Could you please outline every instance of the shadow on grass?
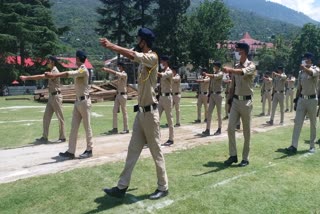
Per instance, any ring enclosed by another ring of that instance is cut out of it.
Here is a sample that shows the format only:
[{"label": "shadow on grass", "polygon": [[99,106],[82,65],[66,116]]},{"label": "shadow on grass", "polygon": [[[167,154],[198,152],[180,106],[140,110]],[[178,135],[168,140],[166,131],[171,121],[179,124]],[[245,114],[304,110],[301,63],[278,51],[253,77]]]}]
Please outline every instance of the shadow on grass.
[{"label": "shadow on grass", "polygon": [[304,150],[298,151],[295,153],[289,152],[285,149],[280,148],[275,151],[276,152],[283,153],[284,155],[273,159],[276,159],[274,160],[282,159],[293,156],[298,155],[300,155],[308,152],[308,150]]},{"label": "shadow on grass", "polygon": [[216,162],[210,161],[207,163],[202,165],[205,167],[214,167],[215,169],[199,174],[195,175],[192,176],[200,176],[216,172],[218,172],[225,169],[232,167],[238,167],[235,165],[227,166],[222,162]]},{"label": "shadow on grass", "polygon": [[54,161],[42,163],[40,164],[38,164],[38,166],[45,165],[54,164],[60,162],[68,161],[70,160],[81,159],[76,157],[73,159],[71,159],[63,158],[59,156],[55,156],[55,157],[50,158],[54,160]]},{"label": "shadow on grass", "polygon": [[57,140],[56,141],[52,141],[48,140],[47,142],[43,142],[35,140],[35,141],[28,144],[32,146],[33,145],[45,145],[60,144],[64,143],[66,142],[61,142]]},{"label": "shadow on grass", "polygon": [[[120,199],[121,198],[114,198],[107,195],[100,197],[97,198],[93,201],[98,204],[98,207],[95,209],[87,212],[84,214],[93,214],[103,212],[103,211],[111,209],[118,206],[125,205],[133,204],[144,200],[149,198],[149,195],[143,194],[145,195],[136,196],[127,193],[125,197]],[[127,191],[131,191],[133,190],[129,190]]]}]

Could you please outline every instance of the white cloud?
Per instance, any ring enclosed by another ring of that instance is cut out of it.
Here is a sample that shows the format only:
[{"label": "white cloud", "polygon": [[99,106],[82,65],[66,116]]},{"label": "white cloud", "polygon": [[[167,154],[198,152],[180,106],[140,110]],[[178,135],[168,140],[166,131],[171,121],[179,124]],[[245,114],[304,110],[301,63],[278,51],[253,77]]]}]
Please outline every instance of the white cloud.
[{"label": "white cloud", "polygon": [[269,1],[278,3],[283,5],[294,10],[301,12],[305,14],[315,20],[320,21],[320,14],[319,12],[320,8],[319,4],[319,0],[269,0]]}]

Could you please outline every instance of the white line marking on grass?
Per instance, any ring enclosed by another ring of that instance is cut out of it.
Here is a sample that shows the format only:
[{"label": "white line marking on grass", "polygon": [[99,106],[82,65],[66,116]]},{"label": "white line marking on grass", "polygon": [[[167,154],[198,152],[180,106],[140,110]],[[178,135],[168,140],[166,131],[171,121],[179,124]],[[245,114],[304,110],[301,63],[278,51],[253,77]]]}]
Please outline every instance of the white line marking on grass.
[{"label": "white line marking on grass", "polygon": [[132,196],[127,197],[133,202],[139,206],[139,207],[144,209],[145,207],[144,203],[140,200],[139,201],[136,197]]},{"label": "white line marking on grass", "polygon": [[95,112],[92,112],[91,115],[93,117],[102,117],[104,116]]},{"label": "white line marking on grass", "polygon": [[174,204],[174,200],[171,200],[169,199],[161,202],[159,202],[148,207],[147,206],[147,210],[149,213],[153,213],[153,210],[156,210],[164,208],[171,205],[173,202]]},{"label": "white line marking on grass", "polygon": [[[31,122],[41,122],[44,120],[40,119],[38,120],[24,120],[10,121],[0,121],[0,124],[15,123],[23,123],[28,122],[26,123]],[[56,119],[51,119],[54,120],[58,120]]]},{"label": "white line marking on grass", "polygon": [[38,108],[45,108],[45,106],[12,106],[8,107],[1,107],[0,110],[14,110],[23,109]]},{"label": "white line marking on grass", "polygon": [[17,171],[3,177],[0,179],[4,179],[17,176],[28,174],[30,173],[30,171],[26,169],[18,171]]},{"label": "white line marking on grass", "polygon": [[304,154],[299,157],[298,159],[306,158],[315,154],[313,153],[308,152]]},{"label": "white line marking on grass", "polygon": [[237,175],[239,176],[235,176],[221,181],[215,184],[210,186],[211,188],[215,188],[219,186],[222,186],[229,183],[242,177],[250,176],[251,175],[256,173],[258,171],[253,171],[248,173]]}]

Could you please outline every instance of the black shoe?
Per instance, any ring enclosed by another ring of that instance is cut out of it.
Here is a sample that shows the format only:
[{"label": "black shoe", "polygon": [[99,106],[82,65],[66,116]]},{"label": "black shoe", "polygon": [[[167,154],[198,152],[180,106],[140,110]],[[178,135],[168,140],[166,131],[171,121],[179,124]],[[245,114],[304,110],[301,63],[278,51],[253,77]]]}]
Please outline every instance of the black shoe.
[{"label": "black shoe", "polygon": [[289,109],[286,109],[285,112],[289,112]]},{"label": "black shoe", "polygon": [[61,152],[60,151],[59,156],[66,159],[74,159],[75,157],[75,155],[71,153],[70,153],[67,151],[63,153]]},{"label": "black shoe", "polygon": [[41,143],[48,143],[48,139],[44,137],[42,137],[35,140],[38,142]]},{"label": "black shoe", "polygon": [[168,195],[169,194],[168,190],[164,191],[161,191],[157,189],[156,191],[149,196],[149,199],[154,200],[159,199]]},{"label": "black shoe", "polygon": [[240,130],[241,129],[240,125],[237,125],[236,128],[236,130]]},{"label": "black shoe", "polygon": [[85,150],[84,153],[83,152],[80,156],[79,154],[79,158],[84,159],[84,158],[88,158],[92,157],[93,153],[92,155],[92,150],[89,151]]},{"label": "black shoe", "polygon": [[66,142],[66,139],[59,139],[55,142],[57,143],[61,143]]},{"label": "black shoe", "polygon": [[121,134],[125,134],[129,133],[129,130],[124,130],[119,133]]},{"label": "black shoe", "polygon": [[203,123],[204,121],[206,124],[207,120],[208,119],[204,119]]},{"label": "black shoe", "polygon": [[123,198],[125,195],[128,188],[128,187],[124,189],[120,189],[117,187],[112,187],[111,189],[107,188],[104,188],[103,191],[108,195],[112,197],[121,198]]},{"label": "black shoe", "polygon": [[214,136],[216,136],[221,134],[221,128],[218,128],[216,132],[215,131]]},{"label": "black shoe", "polygon": [[269,125],[273,125],[273,120],[269,120],[271,121],[267,121],[265,122]]},{"label": "black shoe", "polygon": [[259,116],[265,116],[265,113],[260,113]]},{"label": "black shoe", "polygon": [[210,132],[209,129],[206,129],[206,130],[202,132],[202,135],[206,136],[210,136]]},{"label": "black shoe", "polygon": [[164,126],[168,128],[170,126],[168,124],[164,124],[166,125]]},{"label": "black shoe", "polygon": [[285,149],[288,153],[292,153],[295,154],[297,152],[297,148],[295,148],[295,147],[291,145],[291,146]]},{"label": "black shoe", "polygon": [[228,166],[229,166],[233,163],[237,163],[238,161],[237,156],[230,156],[225,162],[224,160],[224,164]]},{"label": "black shoe", "polygon": [[113,130],[108,131],[108,134],[117,134],[118,133],[118,129],[116,128],[111,129]]},{"label": "black shoe", "polygon": [[170,146],[174,144],[175,143],[171,140],[169,140],[163,144],[161,145],[164,146]]},{"label": "black shoe", "polygon": [[201,123],[201,120],[199,119],[195,120],[194,119],[194,123]]},{"label": "black shoe", "polygon": [[175,127],[180,127],[181,126],[180,123],[178,123],[173,126]]},{"label": "black shoe", "polygon": [[229,119],[228,118],[228,116],[226,116],[222,119],[225,120]]},{"label": "black shoe", "polygon": [[249,161],[245,160],[242,160],[241,163],[238,164],[239,167],[244,167],[248,165],[249,165]]}]

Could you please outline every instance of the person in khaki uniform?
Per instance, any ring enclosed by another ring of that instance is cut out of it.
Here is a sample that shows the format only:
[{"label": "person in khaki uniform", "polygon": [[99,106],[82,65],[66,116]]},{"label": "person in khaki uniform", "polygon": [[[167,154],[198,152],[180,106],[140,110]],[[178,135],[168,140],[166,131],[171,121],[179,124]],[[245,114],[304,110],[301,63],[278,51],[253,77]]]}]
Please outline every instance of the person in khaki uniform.
[{"label": "person in khaki uniform", "polygon": [[219,62],[215,62],[213,63],[214,69],[213,67],[214,72],[215,73],[211,74],[204,72],[203,75],[210,78],[210,85],[209,87],[210,91],[209,100],[209,104],[207,120],[206,129],[202,134],[206,136],[210,136],[210,130],[213,111],[216,105],[217,108],[218,126],[217,130],[214,134],[214,136],[219,135],[221,134],[222,120],[221,112],[222,104],[222,98],[223,100],[222,93],[222,89],[223,91],[222,85],[223,77],[223,73],[221,70],[221,63]]},{"label": "person in khaki uniform", "polygon": [[[203,104],[205,112],[205,117],[204,122],[207,122],[208,110],[208,100],[209,90],[210,78],[206,76],[201,75],[199,79],[198,79],[195,81],[199,83],[199,91],[197,97],[197,119],[193,122],[197,123],[200,123],[201,121],[201,110]],[[209,71],[205,68],[202,68],[202,72],[206,72]]]},{"label": "person in khaki uniform", "polygon": [[158,76],[160,79],[160,86],[159,109],[158,107],[160,119],[163,112],[164,111],[165,111],[167,122],[169,129],[169,139],[162,145],[165,146],[170,146],[175,143],[174,142],[173,118],[172,113],[172,106],[173,108],[172,101],[172,91],[173,73],[168,64],[169,58],[168,56],[162,56],[160,62],[161,72],[158,72]]},{"label": "person in khaki uniform", "polygon": [[54,74],[46,72],[45,75],[49,78],[58,78],[56,77],[69,78],[73,76],[75,83],[76,100],[74,104],[72,119],[71,128],[69,139],[69,147],[67,151],[59,154],[60,157],[67,159],[73,159],[75,156],[77,141],[78,130],[82,119],[85,130],[87,146],[85,151],[78,157],[83,158],[87,158],[92,157],[92,145],[93,145],[91,124],[90,120],[91,112],[91,100],[89,94],[90,89],[89,80],[89,72],[85,65],[86,58],[86,54],[82,51],[78,50],[76,53],[76,62],[78,69],[74,71],[70,71],[62,72],[58,74]]},{"label": "person in khaki uniform", "polygon": [[280,120],[280,124],[281,126],[284,122],[284,98],[285,84],[287,77],[285,73],[283,72],[283,68],[282,66],[278,66],[278,68],[277,72],[273,72],[273,78],[274,82],[273,89],[272,110],[271,116],[269,121],[266,122],[267,124],[272,125],[274,124],[274,120],[275,112],[278,104],[279,102],[280,108],[280,112],[281,116]]},{"label": "person in khaki uniform", "polygon": [[285,149],[289,153],[296,153],[298,146],[298,142],[305,116],[308,114],[310,121],[310,147],[309,152],[314,154],[315,150],[316,129],[317,123],[317,104],[318,106],[317,90],[319,74],[319,68],[312,64],[313,54],[308,52],[303,55],[303,60],[300,66],[301,71],[298,78],[298,84],[295,102],[297,102],[296,110],[296,114],[292,138],[291,146]]},{"label": "person in khaki uniform", "polygon": [[181,78],[179,74],[177,73],[178,69],[178,67],[177,66],[173,66],[172,69],[173,74],[172,91],[173,107],[175,107],[176,117],[176,125],[175,123],[174,127],[179,127],[181,126],[180,121],[180,109],[181,91],[181,86],[180,88],[181,82]]},{"label": "person in khaki uniform", "polygon": [[129,145],[125,166],[120,176],[118,183],[118,185],[112,188],[105,188],[104,191],[107,195],[114,197],[123,198],[129,186],[133,169],[146,142],[155,162],[158,181],[157,182],[158,186],[155,192],[148,197],[151,199],[158,199],[167,195],[168,195],[168,180],[165,166],[165,162],[163,154],[161,150],[160,141],[160,130],[159,113],[157,107],[158,106],[155,92],[155,88],[157,83],[158,63],[158,57],[156,53],[152,52],[151,48],[155,37],[152,31],[147,28],[140,28],[137,37],[138,43],[136,49],[136,51],[121,47],[112,43],[107,38],[100,39],[101,46],[116,52],[140,64],[138,70],[139,74],[138,81],[138,105],[133,109],[137,112],[133,126],[132,136]]},{"label": "person in khaki uniform", "polygon": [[286,108],[285,112],[288,112],[289,110],[289,98],[290,100],[290,112],[292,112],[293,108],[293,100],[295,84],[295,80],[296,80],[294,76],[291,75],[293,74],[288,74],[288,77],[286,83]]},{"label": "person in khaki uniform", "polygon": [[263,83],[261,88],[262,102],[262,114],[261,112],[260,116],[265,116],[265,109],[266,101],[268,104],[268,111],[267,116],[270,116],[271,106],[272,94],[273,86],[272,79],[269,72],[267,72],[263,78]]},{"label": "person in khaki uniform", "polygon": [[[226,77],[227,78],[223,80],[223,81],[225,85],[225,98],[227,99],[230,89],[231,82],[232,82],[229,74],[227,74]],[[225,101],[225,118],[224,116],[223,120],[227,120],[229,118],[228,114],[229,115],[230,106],[229,105],[226,99]]]},{"label": "person in khaki uniform", "polygon": [[236,43],[236,56],[240,56],[239,63],[235,65],[235,68],[226,67],[222,68],[225,73],[232,73],[232,80],[228,102],[232,103],[229,120],[228,129],[229,151],[230,157],[223,163],[227,166],[229,166],[233,163],[238,163],[235,133],[236,126],[239,122],[239,118],[241,118],[243,125],[244,144],[243,148],[242,159],[241,163],[237,166],[243,167],[249,165],[250,137],[251,139],[251,119],[253,93],[253,79],[254,81],[256,67],[253,62],[248,60],[249,46],[247,43]]},{"label": "person in khaki uniform", "polygon": [[[48,141],[48,136],[50,123],[54,112],[59,122],[59,139],[55,142],[64,142],[66,141],[64,124],[64,119],[62,109],[62,102],[63,98],[61,94],[60,85],[60,78],[57,78],[53,79],[48,79],[48,88],[49,96],[47,104],[45,110],[43,118],[43,133],[41,138],[35,140],[41,143],[47,143]],[[50,72],[54,74],[59,72],[59,71],[56,66],[58,64],[58,60],[55,56],[50,56],[48,59],[48,66],[51,70]],[[35,80],[46,79],[45,73],[40,75],[26,76],[20,76],[20,79],[24,81],[29,80]]]},{"label": "person in khaki uniform", "polygon": [[117,90],[117,94],[115,98],[113,110],[113,129],[108,132],[110,134],[117,134],[118,132],[118,120],[117,115],[120,107],[123,117],[123,131],[119,133],[124,134],[129,133],[128,124],[128,117],[126,105],[127,97],[127,74],[124,69],[124,63],[120,62],[119,61],[117,65],[119,71],[115,71],[111,69],[107,68],[102,68],[102,70],[112,74],[118,77],[117,82],[116,80]]}]

